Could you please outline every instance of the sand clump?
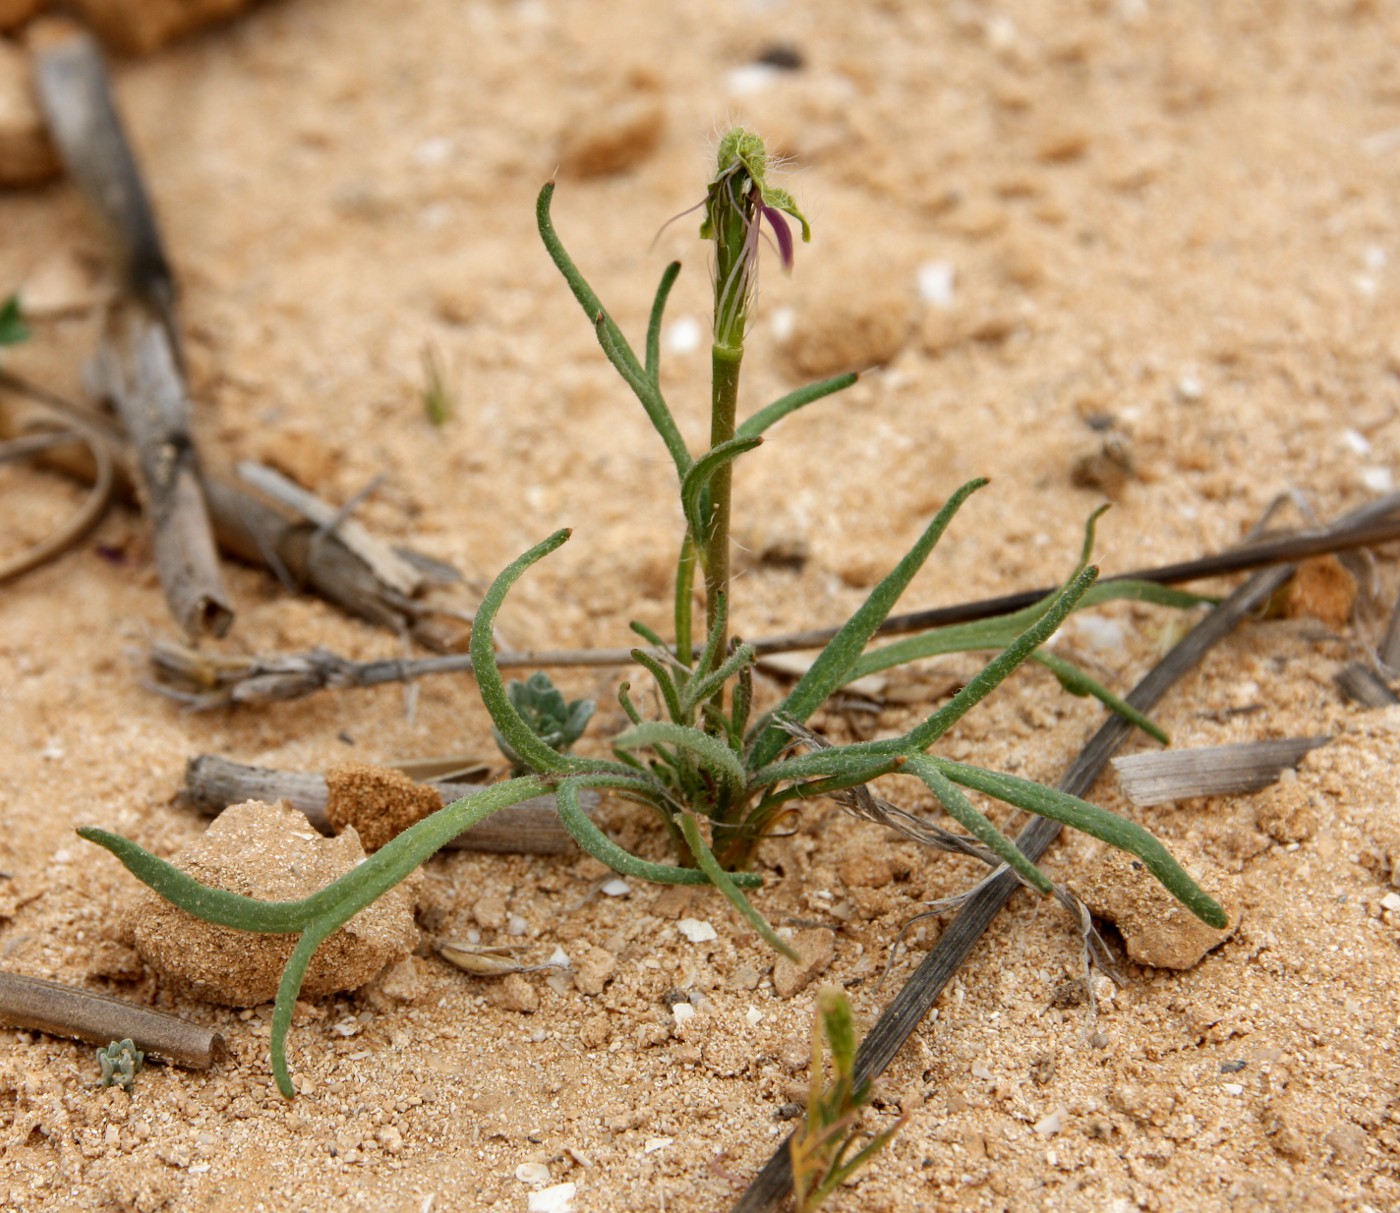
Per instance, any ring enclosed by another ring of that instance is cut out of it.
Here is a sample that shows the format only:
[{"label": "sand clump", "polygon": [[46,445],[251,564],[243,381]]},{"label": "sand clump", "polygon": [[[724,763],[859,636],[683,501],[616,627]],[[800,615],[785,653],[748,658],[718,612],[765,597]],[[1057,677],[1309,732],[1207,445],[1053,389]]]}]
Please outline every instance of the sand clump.
[{"label": "sand clump", "polygon": [[443,807],[438,789],[417,783],[401,771],[359,762],[344,762],[326,771],[327,793],[327,818],[336,835],[353,827],[366,853],[373,853],[398,834]]},{"label": "sand clump", "polygon": [[[353,828],[330,840],[316,833],[302,814],[282,802],[272,805],[251,801],[228,808],[212,823],[204,836],[172,861],[185,872],[212,886],[266,900],[295,900],[314,893],[362,862],[366,855]],[[254,1006],[273,999],[284,967],[297,941],[297,935],[259,935],[203,921],[148,892],[132,910],[135,944],[144,961],[165,978],[202,1000],[230,1006]],[[409,882],[391,891],[331,936],[313,958],[301,992],[308,1000],[362,986],[389,964],[412,952],[418,941]]]}]

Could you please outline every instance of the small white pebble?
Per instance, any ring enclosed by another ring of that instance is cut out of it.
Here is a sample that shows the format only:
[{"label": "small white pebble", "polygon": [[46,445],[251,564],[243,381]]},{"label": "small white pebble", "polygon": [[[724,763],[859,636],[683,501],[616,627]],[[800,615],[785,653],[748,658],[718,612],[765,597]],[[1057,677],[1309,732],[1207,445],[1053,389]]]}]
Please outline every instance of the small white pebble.
[{"label": "small white pebble", "polygon": [[686,1002],[672,1004],[671,1011],[678,1027],[683,1025],[695,1017],[696,1013],[695,1007]]},{"label": "small white pebble", "polygon": [[664,336],[664,347],[667,352],[678,355],[691,353],[699,348],[702,338],[702,330],[699,321],[690,316],[679,316],[667,325]]},{"label": "small white pebble", "polygon": [[359,1021],[352,1017],[347,1017],[333,1026],[332,1031],[344,1037],[348,1038],[357,1034],[361,1029],[361,1025]]},{"label": "small white pebble", "polygon": [[790,339],[796,329],[796,314],[794,309],[790,307],[780,307],[773,311],[770,318],[770,330],[775,341],[781,344]]},{"label": "small white pebble", "polygon": [[674,1139],[668,1136],[656,1137],[647,1139],[644,1145],[644,1153],[650,1154],[663,1149],[670,1145]]},{"label": "small white pebble", "polygon": [[1180,401],[1189,403],[1199,401],[1204,396],[1204,386],[1199,376],[1188,374],[1179,378],[1175,386],[1175,394]]},{"label": "small white pebble", "polygon": [[548,1184],[551,1178],[549,1169],[546,1164],[538,1162],[530,1162],[518,1165],[514,1171],[515,1178],[520,1182],[538,1187],[542,1187]]},{"label": "small white pebble", "polygon": [[440,165],[446,162],[450,158],[453,148],[452,139],[445,137],[436,137],[424,141],[415,148],[413,155],[416,162],[421,165],[428,166]]},{"label": "small white pebble", "polygon": [[977,1061],[971,1064],[971,1072],[974,1077],[983,1080],[991,1080],[994,1074],[984,1061]]},{"label": "small white pebble", "polygon": [[1385,467],[1372,467],[1361,470],[1361,479],[1363,486],[1374,493],[1390,493],[1393,489],[1393,476],[1391,470]]},{"label": "small white pebble", "polygon": [[1353,428],[1349,428],[1341,432],[1341,439],[1344,445],[1356,454],[1364,456],[1370,452],[1371,444],[1364,434]]},{"label": "small white pebble", "polygon": [[1041,1136],[1046,1137],[1054,1136],[1060,1132],[1064,1125],[1067,1113],[1064,1107],[1056,1107],[1032,1125],[1034,1132]]},{"label": "small white pebble", "polygon": [[561,946],[556,945],[553,951],[550,955],[545,963],[549,965],[564,968],[571,967],[571,960],[568,954]]},{"label": "small white pebble", "polygon": [[1079,638],[1093,650],[1106,653],[1122,651],[1125,643],[1125,630],[1123,624],[1116,620],[1089,614],[1075,617],[1075,629]]},{"label": "small white pebble", "polygon": [[725,81],[728,92],[735,97],[750,96],[766,89],[781,73],[781,69],[769,64],[757,63],[749,63],[733,69],[725,74]]},{"label": "small white pebble", "polygon": [[527,1209],[529,1213],[573,1213],[573,1200],[577,1191],[577,1185],[571,1181],[538,1190],[529,1195]]},{"label": "small white pebble", "polygon": [[1377,272],[1386,266],[1388,259],[1386,250],[1381,245],[1370,245],[1364,250],[1363,259],[1368,269]]},{"label": "small white pebble", "polygon": [[1244,1089],[1243,1085],[1236,1083],[1223,1083],[1221,1086],[1223,1091],[1228,1094],[1234,1096],[1238,1096],[1243,1094]]},{"label": "small white pebble", "polygon": [[620,878],[614,878],[607,881],[601,888],[603,894],[610,897],[625,897],[630,895],[631,890],[626,881]]},{"label": "small white pebble", "polygon": [[945,310],[951,309],[955,302],[956,267],[951,261],[939,260],[924,263],[918,267],[916,274],[917,292],[923,301]]},{"label": "small white pebble", "polygon": [[717,938],[717,934],[714,928],[710,923],[692,918],[685,918],[678,921],[677,928],[683,937],[693,943],[699,943],[711,941]]},{"label": "small white pebble", "polygon": [[511,914],[508,919],[506,930],[507,934],[514,937],[520,937],[525,935],[528,929],[526,921],[523,917],[517,914]]},{"label": "small white pebble", "polygon": [[1393,892],[1389,892],[1381,899],[1380,904],[1383,909],[1393,912],[1400,911],[1400,893]]},{"label": "small white pebble", "polygon": [[755,1026],[763,1020],[764,1016],[756,1007],[749,1005],[745,1014],[745,1019],[750,1026]]}]

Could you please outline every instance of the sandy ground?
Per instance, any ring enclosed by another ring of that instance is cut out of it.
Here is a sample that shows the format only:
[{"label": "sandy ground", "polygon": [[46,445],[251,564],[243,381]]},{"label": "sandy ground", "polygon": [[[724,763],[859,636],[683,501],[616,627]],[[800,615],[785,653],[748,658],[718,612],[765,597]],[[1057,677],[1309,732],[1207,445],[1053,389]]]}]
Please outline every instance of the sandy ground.
[{"label": "sandy ground", "polygon": [[[905,600],[920,607],[1057,580],[1074,564],[1084,517],[1110,493],[1098,554],[1106,570],[1190,557],[1236,542],[1275,495],[1297,489],[1327,518],[1388,488],[1400,445],[1400,215],[1400,14],[1384,3],[1281,4],[797,3],[288,0],[115,71],[178,267],[201,436],[210,463],[279,454],[335,501],[384,476],[363,520],[483,578],[561,524],[575,539],[522,582],[500,622],[517,646],[619,645],[631,617],[662,625],[678,524],[665,457],[537,243],[532,199],[558,165],[557,225],[624,329],[638,334],[664,260],[686,260],[667,332],[666,386],[694,445],[702,436],[707,357],[685,339],[705,319],[706,261],[689,219],[652,233],[699,198],[718,130],[739,119],[767,134],[816,230],[791,279],[768,273],[744,388],[756,406],[814,374],[881,364],[849,394],[785,423],[738,474],[739,535],[750,552],[735,608],[746,636],[839,621],[963,479],[990,474]],[[594,861],[452,855],[429,864],[419,906],[435,937],[513,938],[615,968],[599,994],[564,974],[525,977],[533,1000],[456,971],[425,948],[392,986],[323,1001],[298,1020],[291,1060],[305,1093],[285,1104],[270,1081],[267,1006],[243,1013],[182,1000],[142,967],[129,946],[134,880],[71,833],[101,823],[172,855],[203,827],[168,802],[194,752],[312,771],[342,760],[491,751],[487,718],[464,679],[427,681],[410,718],[400,688],[340,693],[254,711],[192,716],[143,688],[145,646],[170,632],[139,518],[117,511],[84,547],[0,595],[0,952],[9,968],[117,992],[217,1026],[232,1056],[209,1074],[148,1067],[131,1093],[100,1089],[91,1048],[0,1032],[0,1205],[13,1210],[526,1210],[522,1163],[577,1186],[578,1211],[724,1209],[789,1127],[783,1109],[803,1090],[813,987],[777,999],[768,952],[715,895],[602,897]],[[1169,698],[1158,715],[1178,745],[1332,733],[1290,782],[1267,794],[1160,806],[1141,818],[1218,887],[1237,881],[1244,924],[1189,972],[1136,970],[1092,1012],[1055,994],[1081,971],[1075,932],[1057,907],[1019,894],[882,1083],[872,1126],[911,1113],[895,1145],[828,1206],[835,1210],[1391,1209],[1400,1205],[1400,1078],[1394,986],[1399,915],[1383,907],[1400,847],[1394,755],[1400,714],[1344,704],[1331,676],[1375,640],[1398,578],[1392,553],[1370,566],[1357,618],[1340,630],[1307,618],[1249,625]],[[835,930],[831,969],[868,1022],[938,933],[929,923],[877,989],[890,940],[923,902],[964,889],[975,873],[818,805],[763,854],[767,916]],[[1101,717],[1033,670],[950,738],[952,755],[1053,781]],[[398,655],[399,639],[283,593],[263,572],[233,567],[234,653],[324,646],[358,658]],[[102,246],[63,184],[0,198],[0,284],[16,285]],[[1136,607],[1067,629],[1062,647],[1124,689],[1155,660],[1172,620]],[[72,508],[77,492],[39,473],[4,470],[2,542],[12,551]],[[75,392],[93,325],[82,318],[44,325],[8,365]],[[422,415],[420,351],[431,340],[454,368],[461,406],[441,431]],[[573,673],[562,684],[603,700],[592,745],[621,724],[605,672]],[[1047,863],[1068,879],[1100,862],[1097,844],[1071,836]],[[602,818],[623,842],[659,853],[639,813],[610,805]],[[963,661],[895,679],[906,700],[941,693]],[[1126,477],[1076,473],[1108,444],[1128,457]],[[712,922],[716,939],[692,944],[676,930],[684,916]],[[754,66],[774,46],[798,50],[798,71]],[[675,1027],[674,990],[700,1011]],[[892,705],[874,727],[896,729],[909,709]],[[1110,775],[1094,798],[1126,807]],[[799,548],[800,570],[760,558]]]}]

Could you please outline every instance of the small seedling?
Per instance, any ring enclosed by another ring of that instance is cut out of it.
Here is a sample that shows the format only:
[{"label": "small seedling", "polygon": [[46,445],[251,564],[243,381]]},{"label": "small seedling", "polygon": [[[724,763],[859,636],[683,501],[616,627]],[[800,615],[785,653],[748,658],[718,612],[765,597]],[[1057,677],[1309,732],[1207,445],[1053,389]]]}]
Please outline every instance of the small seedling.
[{"label": "small seedling", "polygon": [[101,1071],[101,1085],[106,1088],[115,1085],[129,1091],[133,1088],[136,1075],[143,1067],[145,1054],[128,1038],[119,1042],[113,1041],[105,1048],[97,1049],[97,1057]]},{"label": "small seedling", "polygon": [[[907,1112],[891,1127],[870,1138],[863,1147],[851,1154],[861,1139],[860,1117],[872,1094],[871,1080],[855,1081],[856,1040],[852,1010],[843,991],[826,987],[818,995],[812,1034],[812,1057],[806,1120],[789,1144],[797,1213],[811,1213],[835,1189],[883,1148],[908,1120]],[[831,1081],[827,1084],[823,1055],[823,1037],[831,1054]]]},{"label": "small seedling", "polygon": [[449,370],[445,365],[441,352],[433,343],[427,343],[422,351],[422,363],[424,382],[420,395],[425,414],[432,425],[440,428],[457,413],[458,395]]},{"label": "small seedling", "polygon": [[[507,687],[507,698],[531,732],[546,745],[559,752],[568,752],[581,737],[594,713],[596,704],[590,700],[566,701],[547,674],[538,671],[524,681],[512,680]],[[514,750],[499,729],[493,727],[493,737],[516,775],[525,774],[530,768]]]},{"label": "small seedling", "polygon": [[29,339],[31,333],[23,318],[17,295],[10,295],[0,306],[0,346],[20,343]]},{"label": "small seedling", "polygon": [[[1042,660],[1072,692],[1093,694],[1144,725],[1107,691],[1065,661],[1036,652],[1074,609],[1120,596],[1184,606],[1196,598],[1137,582],[1094,586],[1091,518],[1078,565],[1061,590],[1021,613],[963,628],[933,631],[870,651],[869,644],[966,499],[986,482],[975,479],[955,491],[902,559],[830,641],[791,692],[768,712],[755,712],[752,647],[729,640],[731,477],[734,463],[777,421],[854,383],[855,375],[843,375],[795,390],[738,421],[740,371],[765,225],[771,231],[785,268],[794,260],[793,219],[805,242],[811,231],[791,197],[768,181],[769,160],[759,137],[738,129],[725,136],[703,201],[702,233],[715,248],[710,447],[691,455],[660,386],[660,335],[665,306],[681,266],[667,266],[654,299],[640,359],[564,248],[551,220],[552,181],[539,194],[536,219],[546,249],[588,318],[606,356],[644,408],[675,466],[684,531],[677,562],[672,640],[633,623],[643,643],[631,655],[655,683],[665,713],[662,719],[644,718],[624,681],[617,694],[632,727],[612,739],[612,758],[576,755],[542,735],[503,680],[491,638],[508,592],[526,571],[570,538],[560,530],[513,561],[490,586],[473,620],[471,658],[476,685],[497,733],[525,773],[462,798],[408,829],[336,882],[300,901],[271,904],[206,886],[122,837],[88,826],[78,833],[113,852],[135,875],[167,899],[201,918],[245,930],[300,935],[279,985],[271,1032],[273,1067],[281,1092],[294,1094],[285,1048],[295,1002],[311,956],[336,929],[405,878],[453,837],[503,807],[552,794],[561,820],[582,849],[625,876],[671,884],[714,885],[775,950],[794,955],[745,895],[763,882],[749,869],[762,842],[800,802],[897,774],[915,777],[966,830],[1034,889],[1048,894],[1052,883],[974,803],[963,788],[1076,827],[1136,856],[1193,913],[1214,927],[1227,918],[1154,837],[1136,824],[1050,787],[931,754],[930,748],[1028,658]],[[793,735],[837,690],[866,672],[940,652],[1000,648],[1000,652],[945,705],[898,737],[794,753]],[[676,848],[677,865],[640,860],[604,834],[580,806],[581,793],[601,789],[649,807]],[[697,577],[704,586],[705,620],[698,644],[692,603]],[[566,723],[579,705],[564,705]]]}]

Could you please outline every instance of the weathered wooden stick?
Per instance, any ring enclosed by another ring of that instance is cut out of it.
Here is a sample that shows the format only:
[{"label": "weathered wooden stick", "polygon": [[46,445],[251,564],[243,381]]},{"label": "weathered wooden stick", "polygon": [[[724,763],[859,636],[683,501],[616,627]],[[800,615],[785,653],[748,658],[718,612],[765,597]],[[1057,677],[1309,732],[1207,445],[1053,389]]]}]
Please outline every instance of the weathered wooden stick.
[{"label": "weathered wooden stick", "polygon": [[36,87],[49,130],[69,176],[106,229],[120,259],[126,292],[142,301],[168,332],[177,361],[182,363],[177,326],[174,318],[175,284],[150,198],[115,105],[103,56],[94,38],[79,29],[36,47]]},{"label": "weathered wooden stick", "polygon": [[79,31],[38,50],[36,81],[47,123],[70,176],[112,236],[122,265],[127,295],[134,301],[113,313],[97,366],[103,392],[112,398],[138,456],[137,468],[153,538],[156,567],[173,617],[189,639],[226,633],[234,620],[222,582],[191,426],[174,310],[174,284],[150,199],[114,103],[102,54],[91,37]]},{"label": "weathered wooden stick", "polygon": [[[460,573],[409,549],[398,548],[399,555],[422,571],[432,585],[422,599],[407,599],[381,584],[367,566],[333,534],[319,536],[316,526],[291,518],[244,487],[216,476],[206,476],[204,486],[216,540],[225,554],[276,571],[301,590],[319,595],[349,613],[400,633],[405,631],[430,649],[453,647],[460,641],[462,616],[471,614],[461,602],[441,603],[432,588],[460,580]],[[135,492],[129,468],[135,457],[119,428],[109,419],[0,369],[0,387],[44,404],[44,410],[0,397],[0,439],[27,433],[36,417],[55,412],[63,419],[80,419],[86,430],[100,440],[115,472],[117,493],[132,499]],[[95,475],[93,458],[58,449],[43,457],[43,463],[89,484]]]},{"label": "weathered wooden stick", "polygon": [[136,452],[158,574],[173,616],[185,635],[193,641],[204,635],[223,636],[234,620],[223,583],[196,450],[189,424],[187,395],[166,328],[140,307],[115,311],[108,339],[98,357],[98,371],[104,391],[112,398]]},{"label": "weathered wooden stick", "polygon": [[0,1024],[81,1040],[101,1047],[129,1037],[144,1053],[191,1068],[207,1069],[222,1057],[225,1045],[222,1035],[190,1022],[118,998],[51,981],[0,971]]},{"label": "weathered wooden stick", "polygon": [[1238,794],[1257,791],[1274,783],[1285,768],[1294,767],[1306,753],[1326,743],[1330,737],[1316,736],[1142,753],[1112,759],[1122,789],[1135,807],[1147,807],[1175,800],[1206,796]]},{"label": "weathered wooden stick", "polygon": [[250,461],[240,461],[236,470],[242,480],[313,524],[324,534],[335,534],[345,546],[357,555],[381,582],[403,595],[412,596],[421,589],[424,581],[422,573],[387,543],[371,534],[364,526],[353,519],[341,517],[341,512],[270,467]]},{"label": "weathered wooden stick", "polygon": [[[268,802],[284,799],[307,816],[314,827],[324,833],[330,832],[326,817],[327,785],[320,774],[288,772],[235,763],[215,755],[199,755],[188,762],[180,799],[189,806],[213,817],[229,805],[252,799]],[[498,853],[561,854],[575,849],[571,837],[560,822],[551,797],[541,797],[501,810],[447,844],[451,848]],[[481,789],[481,784],[429,781],[448,802]],[[598,803],[597,793],[585,792],[584,809],[591,812]]]}]

